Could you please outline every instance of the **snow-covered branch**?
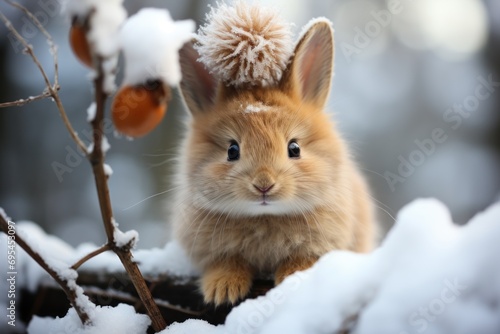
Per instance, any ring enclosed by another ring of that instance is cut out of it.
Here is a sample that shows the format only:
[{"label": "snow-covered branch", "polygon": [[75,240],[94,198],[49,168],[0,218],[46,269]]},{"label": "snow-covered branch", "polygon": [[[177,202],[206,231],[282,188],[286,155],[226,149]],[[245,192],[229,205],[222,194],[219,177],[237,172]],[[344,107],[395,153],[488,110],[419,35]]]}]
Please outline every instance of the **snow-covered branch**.
[{"label": "snow-covered branch", "polygon": [[[83,324],[91,324],[91,317],[89,313],[95,306],[83,293],[83,289],[76,284],[76,279],[78,275],[76,271],[61,263],[61,262],[43,258],[42,254],[26,242],[20,232],[18,231],[13,236],[15,243],[24,249],[25,252],[34,260],[54,279],[64,292],[77,313],[80,319]],[[9,231],[9,220],[4,216],[3,211],[0,214],[0,229],[7,235]]]}]

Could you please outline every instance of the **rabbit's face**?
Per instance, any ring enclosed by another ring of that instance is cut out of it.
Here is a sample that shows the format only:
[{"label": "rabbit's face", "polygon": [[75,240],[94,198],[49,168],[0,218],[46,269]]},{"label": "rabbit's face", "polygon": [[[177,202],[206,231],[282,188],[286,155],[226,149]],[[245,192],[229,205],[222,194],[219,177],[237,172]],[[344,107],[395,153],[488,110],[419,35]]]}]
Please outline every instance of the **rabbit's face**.
[{"label": "rabbit's face", "polygon": [[331,137],[330,123],[322,112],[304,112],[301,107],[290,102],[271,105],[253,101],[241,102],[240,98],[216,108],[217,117],[198,117],[192,122],[195,129],[191,144],[188,165],[193,167],[189,170],[190,187],[197,204],[207,209],[232,215],[297,214],[309,211],[322,204],[331,192],[332,182],[332,172],[336,163],[334,151],[335,139]]},{"label": "rabbit's face", "polygon": [[215,212],[238,216],[303,214],[320,206],[335,207],[339,194],[350,190],[343,183],[342,171],[345,167],[346,153],[324,109],[329,94],[333,67],[333,35],[330,25],[319,22],[301,37],[279,82],[265,87],[251,84],[236,86],[221,82],[197,60],[201,57],[190,42],[180,50],[180,60],[183,77],[180,86],[184,100],[192,116],[189,134],[183,154],[184,168],[187,173],[185,180],[189,191],[185,194],[196,206]]}]

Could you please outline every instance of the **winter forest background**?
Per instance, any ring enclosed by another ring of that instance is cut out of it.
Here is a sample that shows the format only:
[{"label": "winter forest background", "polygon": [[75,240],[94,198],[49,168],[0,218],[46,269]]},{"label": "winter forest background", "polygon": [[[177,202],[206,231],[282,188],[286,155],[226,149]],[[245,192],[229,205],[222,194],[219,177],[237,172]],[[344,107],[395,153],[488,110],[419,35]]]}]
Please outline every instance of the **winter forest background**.
[{"label": "winter forest background", "polygon": [[[334,1],[306,0],[260,0],[279,8],[286,20],[296,22],[295,33],[312,17],[325,16],[334,22],[336,46],[335,74],[329,107],[370,183],[379,207],[378,217],[385,230],[394,222],[391,217],[405,204],[418,197],[436,197],[450,208],[454,221],[464,223],[500,197],[500,86],[484,86],[484,81],[500,82],[500,2],[495,0],[338,0]],[[103,243],[104,237],[91,169],[78,154],[51,101],[39,101],[23,107],[0,110],[0,204],[14,220],[33,220],[47,231],[74,245],[84,242]],[[169,177],[185,114],[177,93],[162,124],[148,136],[131,142],[108,135],[112,147],[106,159],[114,171],[110,186],[116,218],[123,230],[136,229],[140,234],[139,249],[163,245],[170,235],[164,223],[170,191]],[[68,46],[68,23],[59,14],[59,2],[55,0],[21,1],[31,10],[52,34],[59,47],[61,96],[75,128],[84,137],[89,129],[86,110],[91,102],[91,84],[87,77],[88,70],[76,60]],[[45,87],[31,59],[22,55],[20,47],[8,35],[4,26],[0,24],[0,103],[39,94]],[[143,7],[167,8],[175,19],[194,19],[198,26],[203,23],[209,1],[188,0],[130,1],[124,2],[130,15]],[[50,70],[51,59],[46,42],[21,13],[0,1],[1,10],[34,46],[40,60]],[[54,162],[68,166],[64,174],[54,173]],[[389,6],[396,6],[397,14],[384,14]]]}]

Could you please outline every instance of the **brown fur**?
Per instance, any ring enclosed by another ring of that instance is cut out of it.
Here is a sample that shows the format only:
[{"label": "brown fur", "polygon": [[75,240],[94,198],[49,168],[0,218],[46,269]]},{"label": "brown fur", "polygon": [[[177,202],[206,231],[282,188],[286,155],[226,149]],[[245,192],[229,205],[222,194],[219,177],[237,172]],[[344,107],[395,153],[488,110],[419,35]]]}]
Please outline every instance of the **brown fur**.
[{"label": "brown fur", "polygon": [[[351,161],[347,150],[324,109],[330,87],[333,58],[333,38],[330,26],[324,22],[318,22],[310,28],[297,45],[295,53],[280,84],[270,88],[237,89],[220,85],[216,87],[208,72],[196,63],[197,54],[189,44],[181,52],[183,75],[181,86],[184,99],[192,114],[188,134],[183,146],[177,178],[179,189],[176,205],[175,234],[193,260],[203,271],[201,286],[206,301],[218,304],[225,302],[233,303],[247,294],[254,276],[261,272],[274,272],[276,284],[295,271],[308,268],[322,255],[333,249],[343,249],[363,252],[371,250],[373,240],[372,207],[364,181]],[[227,150],[231,140],[238,141],[242,155],[238,161],[227,161]],[[288,157],[288,144],[294,138],[301,147],[301,157],[295,160]],[[261,206],[262,195],[254,186],[264,187],[275,185],[268,193],[269,206]],[[244,112],[249,105],[265,109],[259,112]]]}]

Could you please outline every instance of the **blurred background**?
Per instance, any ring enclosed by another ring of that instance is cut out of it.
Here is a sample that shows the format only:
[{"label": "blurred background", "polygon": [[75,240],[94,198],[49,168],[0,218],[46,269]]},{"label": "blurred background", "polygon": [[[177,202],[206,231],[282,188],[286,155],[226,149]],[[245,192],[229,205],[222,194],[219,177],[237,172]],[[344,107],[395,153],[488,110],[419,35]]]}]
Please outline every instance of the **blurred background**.
[{"label": "blurred background", "polygon": [[[295,23],[295,34],[313,17],[325,16],[334,22],[336,45],[335,73],[329,108],[370,184],[378,206],[378,218],[384,232],[390,227],[398,210],[417,197],[436,197],[450,208],[454,221],[464,223],[500,197],[500,2],[495,0],[334,0],[261,0],[265,4],[277,7],[286,19]],[[14,220],[33,220],[48,231],[75,245],[85,242],[100,244],[105,242],[91,169],[88,163],[75,157],[76,148],[65,129],[54,104],[48,100],[35,102],[22,107],[0,109],[0,205]],[[132,141],[107,134],[112,147],[106,158],[114,171],[110,181],[110,190],[116,218],[123,230],[136,229],[140,234],[139,248],[159,247],[171,236],[166,217],[170,191],[169,178],[185,115],[176,92],[163,123],[147,137]],[[92,101],[92,88],[87,69],[76,60],[68,46],[69,22],[59,15],[61,0],[20,1],[36,15],[53,36],[59,47],[61,96],[74,127],[84,138],[89,129],[86,110]],[[40,94],[45,86],[35,66],[1,24],[0,29],[0,103]],[[174,19],[194,19],[199,27],[203,23],[210,1],[186,0],[136,1],[126,0],[125,5],[130,15],[144,7],[167,8]],[[32,45],[49,75],[53,74],[52,60],[45,39],[29,22],[25,16],[2,1],[0,9]],[[54,165],[68,166],[63,174],[54,172]]]}]

